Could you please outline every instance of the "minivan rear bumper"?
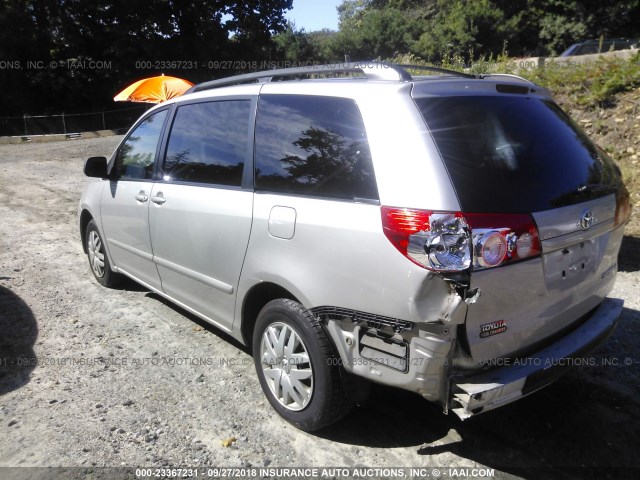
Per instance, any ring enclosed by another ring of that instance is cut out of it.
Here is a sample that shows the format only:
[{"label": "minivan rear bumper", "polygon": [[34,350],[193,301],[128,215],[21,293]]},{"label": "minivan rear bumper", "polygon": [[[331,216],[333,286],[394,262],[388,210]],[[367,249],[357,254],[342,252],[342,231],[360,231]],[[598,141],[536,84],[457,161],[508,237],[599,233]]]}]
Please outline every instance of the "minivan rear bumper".
[{"label": "minivan rear bumper", "polygon": [[502,361],[500,367],[480,374],[464,377],[452,377],[451,387],[453,406],[451,410],[462,419],[505,405],[525,396],[553,382],[565,372],[568,366],[576,364],[575,359],[582,357],[602,343],[615,329],[623,307],[623,300],[606,298],[583,324],[551,345],[528,357]]}]

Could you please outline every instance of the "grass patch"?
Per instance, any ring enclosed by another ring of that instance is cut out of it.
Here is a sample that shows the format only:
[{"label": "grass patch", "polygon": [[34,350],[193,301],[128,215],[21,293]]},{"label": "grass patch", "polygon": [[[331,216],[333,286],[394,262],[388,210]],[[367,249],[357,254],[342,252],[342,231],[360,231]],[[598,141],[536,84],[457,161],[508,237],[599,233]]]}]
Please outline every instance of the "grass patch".
[{"label": "grass patch", "polygon": [[576,106],[595,108],[602,107],[613,101],[616,94],[632,90],[640,85],[640,53],[629,59],[599,57],[597,61],[583,64],[565,63],[554,61],[547,62],[543,68],[537,68],[530,70],[522,70],[518,72],[521,76],[549,89],[556,94],[567,96]]}]

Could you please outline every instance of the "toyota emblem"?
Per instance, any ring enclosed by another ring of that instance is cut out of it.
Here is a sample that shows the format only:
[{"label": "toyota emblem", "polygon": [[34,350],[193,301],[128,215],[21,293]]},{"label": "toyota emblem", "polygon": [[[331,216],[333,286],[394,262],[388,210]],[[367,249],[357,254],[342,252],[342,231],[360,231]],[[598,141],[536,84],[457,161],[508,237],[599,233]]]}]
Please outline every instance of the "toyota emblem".
[{"label": "toyota emblem", "polygon": [[587,209],[582,212],[579,223],[578,224],[582,230],[588,230],[593,224],[595,219],[590,209]]}]

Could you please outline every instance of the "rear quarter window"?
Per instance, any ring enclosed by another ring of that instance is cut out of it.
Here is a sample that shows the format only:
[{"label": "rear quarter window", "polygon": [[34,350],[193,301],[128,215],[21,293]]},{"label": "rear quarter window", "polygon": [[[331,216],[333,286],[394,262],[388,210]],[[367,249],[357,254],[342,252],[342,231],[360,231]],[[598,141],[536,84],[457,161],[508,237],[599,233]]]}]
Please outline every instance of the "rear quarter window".
[{"label": "rear quarter window", "polygon": [[259,98],[256,124],[255,179],[255,189],[260,191],[346,199],[378,199],[378,195],[367,137],[359,110],[353,100],[333,97],[293,95],[264,95]]}]

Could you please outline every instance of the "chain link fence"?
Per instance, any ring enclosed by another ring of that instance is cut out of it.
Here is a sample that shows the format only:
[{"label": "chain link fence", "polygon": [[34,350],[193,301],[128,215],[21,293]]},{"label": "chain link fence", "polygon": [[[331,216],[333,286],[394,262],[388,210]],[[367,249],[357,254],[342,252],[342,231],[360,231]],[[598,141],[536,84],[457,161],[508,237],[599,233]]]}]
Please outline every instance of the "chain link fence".
[{"label": "chain link fence", "polygon": [[102,130],[115,130],[123,133],[139,118],[141,114],[153,105],[146,104],[133,107],[114,110],[104,110],[99,112],[83,113],[66,113],[51,115],[27,115],[12,117],[0,117],[0,136],[29,136],[55,134],[66,134]]}]

